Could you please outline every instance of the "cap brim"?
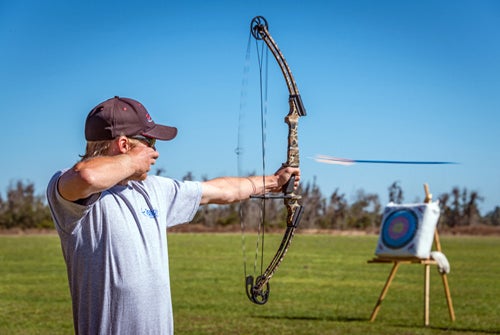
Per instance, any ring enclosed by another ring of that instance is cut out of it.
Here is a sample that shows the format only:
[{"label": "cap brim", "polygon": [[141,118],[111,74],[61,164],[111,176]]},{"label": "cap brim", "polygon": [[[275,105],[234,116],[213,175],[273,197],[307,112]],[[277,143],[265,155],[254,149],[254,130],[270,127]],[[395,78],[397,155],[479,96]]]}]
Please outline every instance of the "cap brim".
[{"label": "cap brim", "polygon": [[142,135],[160,140],[170,140],[176,137],[177,133],[177,128],[168,126],[160,125],[156,124],[154,127],[146,132],[142,133]]}]

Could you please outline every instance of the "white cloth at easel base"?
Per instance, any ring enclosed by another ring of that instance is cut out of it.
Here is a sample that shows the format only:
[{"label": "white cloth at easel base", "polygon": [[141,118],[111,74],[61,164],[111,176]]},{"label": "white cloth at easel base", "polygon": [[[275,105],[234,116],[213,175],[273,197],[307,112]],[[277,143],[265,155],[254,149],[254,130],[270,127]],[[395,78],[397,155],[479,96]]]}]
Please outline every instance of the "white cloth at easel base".
[{"label": "white cloth at easel base", "polygon": [[441,274],[448,274],[450,271],[450,266],[449,262],[446,257],[442,252],[438,251],[432,251],[430,255],[432,259],[433,259],[437,262],[438,270]]}]

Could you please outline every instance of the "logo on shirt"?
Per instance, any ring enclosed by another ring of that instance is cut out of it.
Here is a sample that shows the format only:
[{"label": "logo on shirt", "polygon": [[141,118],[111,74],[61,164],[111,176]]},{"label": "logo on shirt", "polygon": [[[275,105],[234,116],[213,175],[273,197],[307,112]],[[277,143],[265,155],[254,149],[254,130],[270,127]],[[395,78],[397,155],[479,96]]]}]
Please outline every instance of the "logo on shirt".
[{"label": "logo on shirt", "polygon": [[154,209],[144,209],[140,212],[147,217],[152,218],[156,218],[158,215],[158,210]]}]

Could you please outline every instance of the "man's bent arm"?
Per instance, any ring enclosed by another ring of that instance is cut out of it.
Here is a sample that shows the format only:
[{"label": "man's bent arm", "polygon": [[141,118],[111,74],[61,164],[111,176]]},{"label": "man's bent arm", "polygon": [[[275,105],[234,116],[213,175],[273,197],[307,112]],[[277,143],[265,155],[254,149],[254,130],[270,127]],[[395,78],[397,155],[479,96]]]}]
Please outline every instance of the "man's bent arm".
[{"label": "man's bent arm", "polygon": [[133,173],[129,163],[130,157],[127,155],[120,155],[118,156],[103,156],[94,158],[78,163],[66,172],[59,178],[58,187],[59,192],[63,198],[70,201],[74,201],[86,198],[93,194],[101,192],[117,184],[128,177]]}]

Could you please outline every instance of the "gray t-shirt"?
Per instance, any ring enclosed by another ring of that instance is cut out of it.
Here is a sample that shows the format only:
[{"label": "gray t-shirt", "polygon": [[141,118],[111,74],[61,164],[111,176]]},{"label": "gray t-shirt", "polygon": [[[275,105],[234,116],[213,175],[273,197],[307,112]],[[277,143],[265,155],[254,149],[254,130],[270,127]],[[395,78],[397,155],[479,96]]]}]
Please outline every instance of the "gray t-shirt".
[{"label": "gray t-shirt", "polygon": [[57,182],[63,170],[53,176],[47,188],[47,197],[61,242],[62,249],[67,268],[73,307],[74,326],[76,334],[173,334],[173,320],[170,291],[168,254],[166,228],[192,220],[199,206],[201,198],[201,182],[181,182],[157,176],[149,176],[142,182],[132,181],[126,186],[116,186],[90,198],[84,203],[69,202],[62,198],[57,190]]}]

